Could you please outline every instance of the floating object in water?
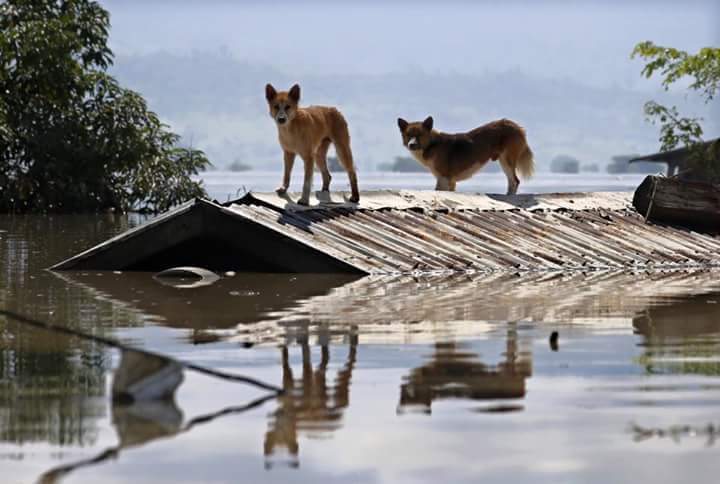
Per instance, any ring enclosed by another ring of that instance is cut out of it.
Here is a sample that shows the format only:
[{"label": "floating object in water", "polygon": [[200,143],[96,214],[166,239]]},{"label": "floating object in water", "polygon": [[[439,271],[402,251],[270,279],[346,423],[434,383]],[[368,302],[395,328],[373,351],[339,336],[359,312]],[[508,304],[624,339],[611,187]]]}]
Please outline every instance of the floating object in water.
[{"label": "floating object in water", "polygon": [[553,331],[550,336],[549,341],[550,347],[552,351],[558,351],[559,347],[559,343],[558,341],[559,337],[559,333],[557,331]]},{"label": "floating object in water", "polygon": [[183,266],[167,269],[156,274],[153,277],[163,284],[182,289],[196,288],[211,285],[221,278],[213,272],[203,268],[188,266]]}]

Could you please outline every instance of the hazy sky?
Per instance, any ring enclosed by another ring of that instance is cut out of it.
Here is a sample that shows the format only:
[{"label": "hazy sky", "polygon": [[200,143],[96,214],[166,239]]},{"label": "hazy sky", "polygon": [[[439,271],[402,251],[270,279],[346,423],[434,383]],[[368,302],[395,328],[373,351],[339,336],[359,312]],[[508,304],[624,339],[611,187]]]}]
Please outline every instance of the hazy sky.
[{"label": "hazy sky", "polygon": [[[311,88],[302,91],[305,102],[337,104],[348,115],[355,149],[370,167],[403,153],[393,122],[398,115],[434,114],[441,129],[469,129],[498,116],[514,117],[528,128],[541,165],[561,151],[602,163],[616,153],[656,151],[658,130],[643,121],[642,104],[648,99],[662,99],[659,80],[641,78],[642,61],[628,58],[635,43],[646,40],[691,51],[710,45],[720,45],[720,1],[473,1],[252,1],[113,0],[100,2],[111,11],[111,46],[119,58],[115,68],[121,80],[148,96],[151,107],[176,129],[221,161],[239,158],[251,163],[273,161],[277,156],[277,141],[262,98],[264,82],[288,83],[295,81]],[[706,108],[691,100],[681,111],[704,116],[713,130],[720,125],[718,103]],[[206,56],[216,61],[202,72],[199,60]],[[423,81],[392,84],[400,76]],[[670,102],[683,104],[681,94]],[[535,85],[535,98],[527,98]],[[239,77],[235,85],[228,75]],[[166,67],[155,68],[161,60]]]},{"label": "hazy sky", "polygon": [[660,44],[692,50],[719,43],[720,2],[585,1],[467,2],[380,1],[288,2],[113,0],[104,3],[112,13],[112,45],[117,54],[137,54],[160,50],[174,52],[225,48],[238,59],[261,62],[297,75],[353,73],[374,74],[408,70],[420,70],[431,73],[477,74],[514,70],[550,78],[570,78],[594,85],[617,84],[642,88],[644,82],[638,77],[638,63],[629,60],[630,49],[639,41],[651,39]]}]

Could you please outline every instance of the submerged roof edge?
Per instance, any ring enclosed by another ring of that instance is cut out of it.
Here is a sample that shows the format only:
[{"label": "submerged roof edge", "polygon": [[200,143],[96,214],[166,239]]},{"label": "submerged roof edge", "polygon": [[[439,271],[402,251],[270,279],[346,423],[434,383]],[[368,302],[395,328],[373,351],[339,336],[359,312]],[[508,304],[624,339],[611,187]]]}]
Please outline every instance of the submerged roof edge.
[{"label": "submerged roof edge", "polygon": [[63,270],[70,270],[79,262],[108,249],[119,242],[133,238],[150,230],[157,226],[166,222],[180,215],[189,211],[196,206],[201,205],[215,206],[216,204],[208,200],[198,198],[188,201],[150,220],[145,222],[93,246],[82,252],[57,263],[47,269],[52,271]]},{"label": "submerged roof edge", "polygon": [[[208,217],[222,216],[237,220],[238,223],[250,223],[263,233],[272,234],[285,243],[297,247],[298,254],[305,252],[316,264],[327,271],[327,267],[333,266],[340,272],[359,274],[368,274],[366,268],[352,263],[333,251],[322,250],[302,238],[279,233],[266,224],[231,209],[216,202],[198,198],[184,203],[150,220],[97,244],[82,252],[55,264],[47,269],[52,271],[73,270],[81,266],[79,270],[122,270],[120,266],[131,265],[144,256],[133,252],[126,244],[139,243],[138,239],[154,231],[161,230],[164,224],[170,224],[185,216],[198,217],[179,224],[190,225],[190,230],[182,232],[184,237],[192,236],[195,232],[201,233],[212,232],[221,219],[209,218]],[[114,257],[119,257],[123,262],[117,262],[117,267],[89,268],[82,264],[92,258]]]}]

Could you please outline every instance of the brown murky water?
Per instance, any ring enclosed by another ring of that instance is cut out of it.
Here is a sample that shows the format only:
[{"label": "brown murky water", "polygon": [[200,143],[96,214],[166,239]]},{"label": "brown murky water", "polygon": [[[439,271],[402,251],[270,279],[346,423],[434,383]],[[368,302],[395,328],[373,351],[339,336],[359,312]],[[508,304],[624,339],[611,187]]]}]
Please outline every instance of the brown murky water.
[{"label": "brown murky water", "polygon": [[[0,307],[211,367],[267,380],[288,390],[281,397],[265,399],[264,391],[188,372],[173,402],[126,406],[111,403],[110,387],[119,352],[94,343],[29,328],[0,317],[0,480],[4,483],[29,482],[341,482],[345,483],[464,482],[716,482],[720,432],[720,274],[715,272],[543,274],[416,278],[353,278],[332,276],[239,274],[203,287],[179,288],[159,283],[151,274],[99,272],[53,274],[43,268],[139,222],[123,216],[0,216]],[[553,331],[559,333],[556,346],[548,341]]]}]

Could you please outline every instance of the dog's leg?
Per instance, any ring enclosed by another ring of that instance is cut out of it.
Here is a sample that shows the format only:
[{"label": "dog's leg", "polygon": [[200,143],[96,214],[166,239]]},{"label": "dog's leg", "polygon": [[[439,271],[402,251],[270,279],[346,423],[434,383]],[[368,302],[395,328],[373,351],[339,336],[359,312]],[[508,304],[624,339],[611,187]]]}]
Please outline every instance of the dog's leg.
[{"label": "dog's leg", "polygon": [[329,191],[329,188],[332,177],[328,169],[327,164],[327,152],[331,143],[330,139],[324,139],[316,151],[315,157],[315,161],[322,175],[323,183],[322,187],[322,191]]},{"label": "dog's leg", "polygon": [[449,191],[456,191],[456,181],[454,180],[450,180],[449,183]]},{"label": "dog's leg", "polygon": [[437,179],[435,190],[438,191],[452,191],[450,179],[446,177],[438,176]]},{"label": "dog's leg", "polygon": [[334,126],[333,141],[340,162],[347,172],[351,188],[351,196],[349,202],[356,203],[360,200],[357,178],[352,153],[350,146],[350,137],[344,118],[339,118],[336,125]]},{"label": "dog's leg", "polygon": [[508,159],[507,155],[503,154],[499,160],[501,167],[506,176],[507,180],[507,194],[510,195],[516,194],[519,186],[519,179],[515,172],[515,167],[513,162]]},{"label": "dog's leg", "polygon": [[[338,157],[348,174],[351,190],[351,196],[349,200],[350,202],[355,203],[359,202],[359,192],[356,172],[352,155],[349,145],[340,144],[336,142],[335,145]],[[349,137],[347,141],[349,142]]]},{"label": "dog's leg", "polygon": [[284,195],[289,187],[291,173],[295,158],[295,154],[284,150],[284,169],[283,180],[281,186],[276,189],[276,193],[280,195]]},{"label": "dog's leg", "polygon": [[351,187],[351,196],[349,199],[350,202],[355,203],[359,202],[360,198],[357,179],[357,175],[355,171],[354,166],[348,173],[350,183]]},{"label": "dog's leg", "polygon": [[299,199],[297,203],[303,205],[309,205],[309,199],[312,186],[314,166],[314,164],[312,156],[308,154],[300,156],[303,158],[304,166],[304,178],[302,194],[301,198]]}]

